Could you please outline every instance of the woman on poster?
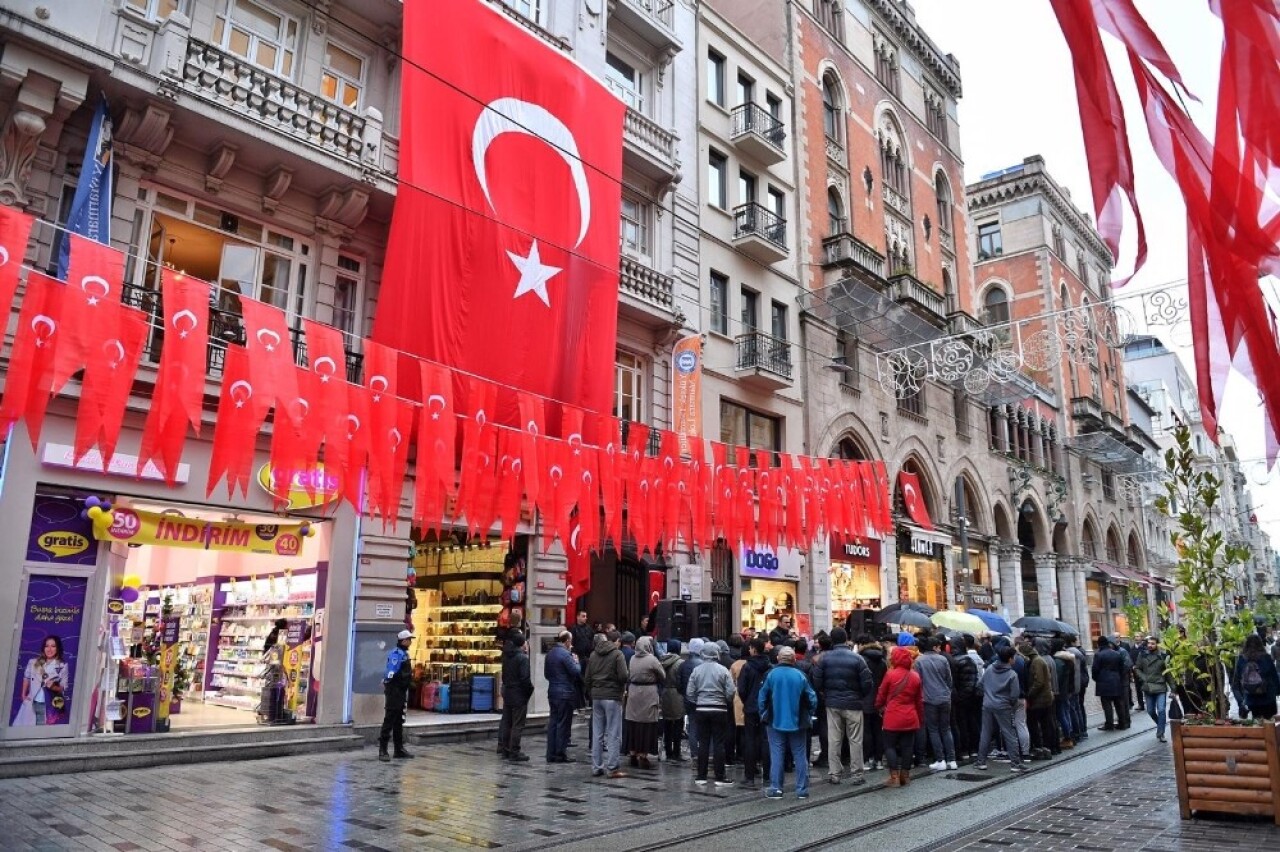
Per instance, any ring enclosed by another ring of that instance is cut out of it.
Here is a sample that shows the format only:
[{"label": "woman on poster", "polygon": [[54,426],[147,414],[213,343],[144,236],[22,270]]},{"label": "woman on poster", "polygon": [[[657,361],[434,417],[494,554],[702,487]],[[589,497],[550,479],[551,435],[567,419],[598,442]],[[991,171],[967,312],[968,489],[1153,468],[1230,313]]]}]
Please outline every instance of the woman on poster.
[{"label": "woman on poster", "polygon": [[70,669],[64,657],[62,642],[58,636],[50,635],[45,638],[40,654],[29,661],[24,671],[20,706],[12,722],[13,727],[62,724],[67,721],[70,701]]}]

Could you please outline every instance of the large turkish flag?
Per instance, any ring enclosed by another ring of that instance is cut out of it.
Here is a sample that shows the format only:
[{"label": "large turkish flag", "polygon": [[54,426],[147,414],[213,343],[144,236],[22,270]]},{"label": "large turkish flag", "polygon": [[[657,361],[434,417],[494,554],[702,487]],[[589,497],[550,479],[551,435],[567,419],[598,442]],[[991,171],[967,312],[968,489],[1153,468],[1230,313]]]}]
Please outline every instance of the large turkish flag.
[{"label": "large turkish flag", "polygon": [[[623,104],[569,57],[553,49],[480,0],[410,0],[405,5],[399,185],[373,335],[375,341],[508,385],[600,413],[609,410],[616,337]],[[515,422],[515,395],[505,390],[498,402],[503,421]]]}]

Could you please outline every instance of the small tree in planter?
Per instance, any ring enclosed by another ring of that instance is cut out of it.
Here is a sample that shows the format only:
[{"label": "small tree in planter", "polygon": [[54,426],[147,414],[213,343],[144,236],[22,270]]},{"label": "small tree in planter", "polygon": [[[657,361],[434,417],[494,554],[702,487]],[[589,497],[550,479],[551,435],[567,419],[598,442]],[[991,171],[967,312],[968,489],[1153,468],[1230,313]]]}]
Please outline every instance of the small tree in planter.
[{"label": "small tree in planter", "polygon": [[1136,584],[1132,583],[1126,587],[1124,601],[1121,608],[1126,620],[1129,637],[1138,637],[1147,633],[1148,608],[1144,590]]},{"label": "small tree in planter", "polygon": [[1222,671],[1230,672],[1248,634],[1254,630],[1252,614],[1228,612],[1226,602],[1235,585],[1236,569],[1251,557],[1248,547],[1226,543],[1222,531],[1212,529],[1211,514],[1220,499],[1222,481],[1211,472],[1196,469],[1189,428],[1180,425],[1175,432],[1176,447],[1166,451],[1165,462],[1170,478],[1165,482],[1166,494],[1155,499],[1156,509],[1176,523],[1171,538],[1178,555],[1174,577],[1183,594],[1179,610],[1181,625],[1174,625],[1163,631],[1164,646],[1169,655],[1168,670],[1175,683],[1186,686],[1183,698],[1193,705],[1184,708],[1189,719],[1226,720],[1229,710],[1228,685]]},{"label": "small tree in planter", "polygon": [[1185,706],[1186,719],[1174,722],[1171,729],[1181,815],[1186,820],[1199,811],[1270,816],[1280,825],[1280,757],[1277,753],[1276,724],[1229,721],[1228,679],[1246,636],[1255,629],[1251,613],[1228,613],[1227,597],[1234,587],[1235,568],[1249,559],[1249,548],[1227,543],[1221,531],[1211,529],[1211,516],[1221,494],[1221,480],[1210,472],[1196,469],[1189,428],[1180,425],[1175,432],[1175,447],[1165,453],[1168,476],[1165,495],[1157,498],[1155,508],[1176,523],[1171,538],[1178,555],[1175,576],[1183,595],[1179,611],[1181,623],[1164,630],[1163,640],[1168,656],[1168,671]]}]

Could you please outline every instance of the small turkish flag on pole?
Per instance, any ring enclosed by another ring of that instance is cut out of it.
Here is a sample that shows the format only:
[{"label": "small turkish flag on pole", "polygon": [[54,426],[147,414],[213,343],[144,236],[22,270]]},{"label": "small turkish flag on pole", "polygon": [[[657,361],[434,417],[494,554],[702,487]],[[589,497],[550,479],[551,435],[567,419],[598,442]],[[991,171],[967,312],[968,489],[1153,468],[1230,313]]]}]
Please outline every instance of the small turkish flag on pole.
[{"label": "small turkish flag on pole", "polygon": [[901,491],[903,506],[907,514],[917,525],[926,530],[933,530],[934,526],[929,515],[927,506],[921,492],[921,486],[917,474],[901,471],[899,475],[899,486]]},{"label": "small turkish flag on pole", "polygon": [[[405,3],[399,183],[373,335],[377,341],[490,380],[599,413],[610,407],[617,315],[623,104],[568,56],[554,50],[486,3],[468,0]],[[515,420],[514,398],[505,394],[503,422]]]}]

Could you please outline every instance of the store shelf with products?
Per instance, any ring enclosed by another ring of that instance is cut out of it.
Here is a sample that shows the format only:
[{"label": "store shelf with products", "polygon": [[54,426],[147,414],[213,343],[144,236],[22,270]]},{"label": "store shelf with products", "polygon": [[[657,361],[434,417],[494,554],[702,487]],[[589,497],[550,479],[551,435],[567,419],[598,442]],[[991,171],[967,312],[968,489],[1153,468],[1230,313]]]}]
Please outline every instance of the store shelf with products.
[{"label": "store shelf with products", "polygon": [[[316,610],[316,576],[289,577],[276,575],[270,577],[220,582],[216,595],[211,633],[216,642],[216,653],[211,649],[212,660],[207,674],[205,699],[207,703],[243,709],[254,709],[258,705],[264,682],[265,667],[263,661],[265,641],[277,620],[302,621],[302,635],[312,635]],[[299,678],[299,688],[303,701],[310,678],[310,647],[301,652],[301,670],[308,674]]]},{"label": "store shelf with products", "polygon": [[417,546],[414,559],[416,605],[410,618],[417,638],[412,651],[414,665],[423,665],[429,673],[437,673],[454,666],[465,666],[467,674],[498,675],[501,669],[501,648],[497,641],[498,632],[510,614],[510,604],[504,601],[504,559],[508,548],[500,542],[478,547],[463,547],[442,543],[428,542]]}]

